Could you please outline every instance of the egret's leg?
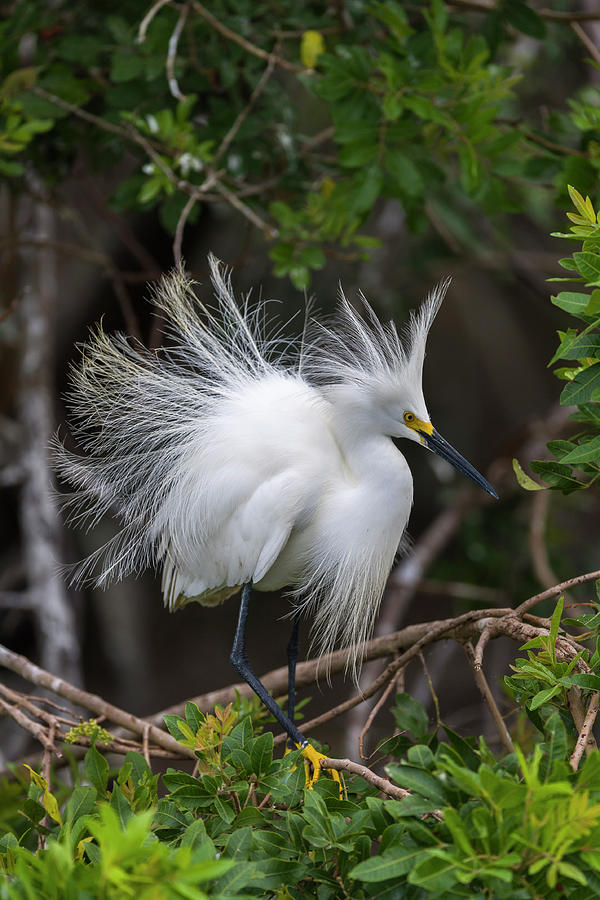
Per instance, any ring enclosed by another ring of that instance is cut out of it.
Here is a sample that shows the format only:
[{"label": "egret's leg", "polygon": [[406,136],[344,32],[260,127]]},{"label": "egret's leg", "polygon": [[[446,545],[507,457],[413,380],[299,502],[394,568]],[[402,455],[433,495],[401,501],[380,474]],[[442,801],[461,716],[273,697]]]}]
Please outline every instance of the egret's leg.
[{"label": "egret's leg", "polygon": [[[252,670],[248,660],[245,645],[245,634],[252,584],[248,583],[243,586],[237,627],[230,659],[235,669],[256,694],[286,732],[296,748],[301,750],[305,760],[309,762],[312,768],[312,774],[307,779],[307,787],[312,789],[314,782],[320,777],[320,759],[325,758],[324,754],[319,753],[308,741],[296,727],[293,722],[283,711]],[[343,789],[338,771],[332,770],[332,777],[340,784],[340,795]]]},{"label": "egret's leg", "polygon": [[[299,643],[299,619],[297,614],[294,614],[292,631],[287,648],[288,670],[288,717],[293,723],[295,710],[295,689],[296,667],[298,655]],[[291,740],[287,745],[292,748]]]},{"label": "egret's leg", "polygon": [[230,658],[233,665],[239,674],[253,690],[264,704],[274,716],[296,746],[304,747],[308,742],[283,711],[252,670],[248,660],[245,645],[245,635],[249,604],[252,587],[251,582],[243,586],[242,591],[238,622],[234,638],[233,646]]}]

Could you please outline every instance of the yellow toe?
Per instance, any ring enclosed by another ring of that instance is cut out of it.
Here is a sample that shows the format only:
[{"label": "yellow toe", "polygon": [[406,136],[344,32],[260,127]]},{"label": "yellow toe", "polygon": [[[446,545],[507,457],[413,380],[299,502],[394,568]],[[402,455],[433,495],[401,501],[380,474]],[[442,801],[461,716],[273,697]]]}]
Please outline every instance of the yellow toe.
[{"label": "yellow toe", "polygon": [[[326,754],[321,753],[308,743],[304,745],[297,745],[302,752],[304,759],[306,774],[306,788],[312,790],[314,785],[321,775],[321,760],[327,758]],[[338,784],[340,799],[344,799],[346,794],[345,787],[341,774],[337,770],[331,769],[327,771],[331,778]]]}]

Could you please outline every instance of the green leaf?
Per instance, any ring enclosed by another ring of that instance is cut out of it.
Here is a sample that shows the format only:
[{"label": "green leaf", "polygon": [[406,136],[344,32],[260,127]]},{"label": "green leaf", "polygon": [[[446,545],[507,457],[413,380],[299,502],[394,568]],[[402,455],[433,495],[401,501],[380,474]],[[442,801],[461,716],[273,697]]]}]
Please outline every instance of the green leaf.
[{"label": "green leaf", "polygon": [[252,769],[258,777],[268,770],[272,763],[273,757],[273,736],[272,732],[267,731],[254,740],[250,753],[250,758]]},{"label": "green leaf", "polygon": [[200,883],[206,881],[211,881],[223,875],[235,866],[235,861],[226,859],[210,859],[193,864],[193,877],[194,883]]},{"label": "green leaf", "polygon": [[129,821],[134,815],[134,814],[125,796],[117,784],[113,784],[112,794],[110,800],[110,806],[114,811],[116,813],[122,829],[124,829]]},{"label": "green leaf", "polygon": [[573,258],[581,275],[585,278],[588,284],[600,284],[600,254],[581,251],[573,253]]},{"label": "green leaf", "polygon": [[564,607],[564,599],[561,595],[557,603],[551,619],[550,636],[551,643],[554,647],[558,636],[562,614]]},{"label": "green leaf", "polygon": [[502,11],[511,25],[519,31],[531,37],[541,39],[545,37],[546,33],[546,27],[544,21],[527,3],[522,0],[504,0],[501,5]]},{"label": "green leaf", "polygon": [[[598,317],[600,313],[600,290],[595,289],[590,296],[589,302],[584,311],[584,315],[592,317]],[[597,333],[595,336],[598,337]]]},{"label": "green leaf", "polygon": [[305,247],[300,251],[299,258],[300,262],[311,269],[320,270],[326,265],[326,259],[324,254],[318,247]]},{"label": "green leaf", "polygon": [[204,715],[200,711],[196,704],[188,701],[185,706],[185,718],[194,735],[203,728],[206,720]]},{"label": "green leaf", "polygon": [[414,765],[427,769],[432,769],[434,764],[434,756],[430,748],[424,744],[418,744],[409,748],[407,752],[407,759]]},{"label": "green leaf", "polygon": [[410,731],[417,740],[422,742],[427,734],[428,728],[428,717],[422,705],[415,700],[409,695],[405,693],[398,693],[392,711],[398,727],[404,731]]},{"label": "green leaf", "polygon": [[586,293],[562,291],[557,295],[551,297],[551,302],[556,306],[576,316],[582,316],[588,304],[590,299],[590,295]]},{"label": "green leaf", "polygon": [[154,817],[154,823],[156,827],[161,828],[180,830],[190,825],[191,821],[191,814],[184,811],[174,803],[162,797],[158,802],[158,805]]},{"label": "green leaf", "polygon": [[108,779],[109,766],[107,761],[98,751],[95,746],[91,746],[86,754],[84,762],[84,776],[96,789],[101,797],[104,798],[106,794]]},{"label": "green leaf", "polygon": [[568,184],[567,189],[571,200],[581,216],[587,221],[593,224],[596,220],[596,218],[593,206],[589,197],[583,198],[579,191],[570,184]]},{"label": "green leaf", "polygon": [[572,451],[563,456],[561,462],[572,465],[586,463],[596,463],[600,465],[600,434],[585,440],[583,439]]},{"label": "green leaf", "polygon": [[556,462],[543,460],[533,460],[531,463],[532,470],[539,474],[554,488],[567,492],[579,489],[583,483],[575,477],[570,467]]},{"label": "green leaf", "polygon": [[163,181],[162,176],[154,176],[145,181],[140,190],[138,196],[139,203],[145,204],[149,203],[160,193],[163,186]]},{"label": "green leaf", "polygon": [[360,214],[370,210],[378,197],[382,186],[383,180],[381,169],[376,165],[371,165],[355,177],[353,190],[349,197],[349,203],[350,211],[356,214]]},{"label": "green leaf", "polygon": [[50,817],[62,827],[62,819],[56,797],[48,790],[43,793],[42,801],[44,808]]},{"label": "green leaf", "polygon": [[0,157],[0,174],[10,177],[16,177],[22,175],[24,171],[23,165],[13,160],[7,160]]},{"label": "green leaf", "polygon": [[289,276],[295,288],[301,291],[307,289],[310,285],[311,278],[309,269],[305,266],[294,264],[289,269]]},{"label": "green leaf", "polygon": [[519,485],[526,490],[531,491],[545,490],[546,487],[535,482],[530,476],[525,473],[517,459],[513,458],[512,465]]},{"label": "green leaf", "polygon": [[398,186],[401,192],[411,197],[418,197],[423,195],[424,189],[423,181],[419,171],[414,163],[406,156],[402,154],[394,152],[387,152],[385,159],[386,168]]},{"label": "green leaf", "polygon": [[128,49],[117,51],[112,58],[111,75],[112,80],[117,83],[130,81],[137,78],[145,72],[145,60]]},{"label": "green leaf", "polygon": [[[576,333],[571,333],[570,340],[564,339],[565,346],[560,347],[560,358],[577,360],[589,357],[600,357],[600,333],[590,333],[577,337]],[[600,291],[593,293],[600,297]],[[586,307],[585,315],[589,314]]]},{"label": "green leaf", "polygon": [[96,804],[97,796],[96,787],[89,785],[75,787],[65,807],[65,821],[70,824],[74,823],[81,817],[92,813]]},{"label": "green leaf", "polygon": [[566,385],[561,394],[560,399],[561,405],[577,405],[577,404],[600,400],[600,362],[598,362],[580,372],[573,380]]},{"label": "green leaf", "polygon": [[458,868],[456,862],[450,855],[436,849],[432,849],[428,853],[427,857],[417,862],[410,872],[408,879],[411,884],[419,885],[431,894],[439,894],[447,891],[457,882]]},{"label": "green leaf", "polygon": [[587,673],[576,673],[578,674],[567,676],[561,678],[561,683],[566,686],[576,686],[592,690],[600,690],[600,675],[598,675]]},{"label": "green leaf", "polygon": [[413,791],[433,802],[438,806],[444,806],[447,802],[441,782],[428,772],[414,766],[391,763],[386,768],[386,773],[403,788]]},{"label": "green leaf", "polygon": [[554,711],[544,723],[544,730],[546,737],[546,745],[550,763],[558,759],[564,759],[567,751],[567,734],[565,726],[558,711]]},{"label": "green leaf", "polygon": [[448,738],[448,742],[452,748],[458,755],[465,766],[473,771],[477,771],[482,760],[471,744],[468,739],[463,738],[462,736],[450,729],[448,725],[444,723],[444,729]]},{"label": "green leaf", "polygon": [[217,814],[229,827],[234,820],[236,815],[232,802],[225,802],[218,796],[214,798],[214,807]]},{"label": "green leaf", "polygon": [[411,847],[407,848],[394,848],[384,856],[373,857],[358,864],[349,873],[350,877],[361,881],[372,882],[379,882],[398,878],[411,870],[419,859],[423,856],[424,850],[420,847]]},{"label": "green leaf", "polygon": [[529,702],[529,708],[533,710],[548,702],[553,697],[562,692],[562,688],[561,685],[555,685],[552,687],[539,691]]}]

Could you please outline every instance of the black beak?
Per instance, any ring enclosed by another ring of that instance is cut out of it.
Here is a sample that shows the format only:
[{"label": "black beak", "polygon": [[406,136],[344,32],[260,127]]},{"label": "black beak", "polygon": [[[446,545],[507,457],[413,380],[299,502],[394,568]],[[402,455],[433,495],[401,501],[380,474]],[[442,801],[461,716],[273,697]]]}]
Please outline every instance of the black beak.
[{"label": "black beak", "polygon": [[423,431],[419,432],[426,446],[452,465],[456,469],[474,482],[474,483],[496,499],[498,499],[498,495],[494,489],[486,479],[463,457],[434,429],[432,433],[428,434]]}]

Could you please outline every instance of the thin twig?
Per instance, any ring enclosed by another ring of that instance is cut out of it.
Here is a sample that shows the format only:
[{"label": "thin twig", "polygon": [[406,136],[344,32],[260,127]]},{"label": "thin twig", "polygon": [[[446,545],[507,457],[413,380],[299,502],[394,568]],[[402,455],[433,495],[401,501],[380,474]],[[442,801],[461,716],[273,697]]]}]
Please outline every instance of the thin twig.
[{"label": "thin twig", "polygon": [[177,22],[168,42],[168,51],[166,61],[166,71],[169,88],[171,94],[176,100],[185,101],[187,98],[180,90],[175,73],[175,62],[179,40],[187,18],[189,8],[186,3],[181,9]]},{"label": "thin twig", "polygon": [[575,21],[571,21],[570,25],[573,31],[584,45],[597,65],[600,65],[600,51],[580,24]]},{"label": "thin twig", "polygon": [[433,682],[429,672],[423,652],[419,651],[419,656],[423,669],[433,703],[436,715],[436,726],[440,726],[442,723],[438,698],[434,688]]},{"label": "thin twig", "polygon": [[473,665],[480,669],[482,668],[484,650],[493,634],[493,630],[495,625],[495,620],[491,619],[484,623],[482,630],[475,649]]},{"label": "thin twig", "polygon": [[[98,695],[89,693],[46,671],[22,656],[0,645],[0,664],[15,672],[28,681],[47,689],[77,705],[100,715],[136,734],[143,735],[148,722],[107,702]],[[168,734],[150,723],[149,733],[154,743],[166,750],[174,751],[179,756],[184,755],[196,759],[193,749],[180,744]],[[36,725],[36,735],[43,731],[45,741],[45,733],[41,727]]]},{"label": "thin twig", "polygon": [[188,218],[196,202],[197,198],[192,194],[188,199],[179,216],[175,232],[173,243],[173,256],[176,266],[180,265],[182,261],[182,245],[184,229]]},{"label": "thin twig", "polygon": [[51,748],[54,744],[55,734],[55,725],[51,723],[48,734],[48,744],[44,748],[41,767],[41,775],[44,777],[49,788],[51,783],[51,770],[52,752]]},{"label": "thin twig", "polygon": [[596,749],[596,743],[591,733],[598,713],[600,698],[600,692],[595,691],[592,696],[589,703],[587,712],[576,742],[574,750],[570,758],[570,764],[574,772],[577,771],[582,756],[584,751],[589,754],[592,749]]},{"label": "thin twig", "polygon": [[216,30],[225,37],[242,47],[251,54],[267,61],[274,60],[275,64],[290,71],[298,73],[306,71],[305,67],[294,64],[283,58],[268,52],[257,46],[246,39],[226,26],[197,0],[194,0],[193,5],[194,9]]},{"label": "thin twig", "polygon": [[34,736],[42,745],[45,749],[48,748],[60,755],[54,746],[50,744],[44,727],[33,721],[19,709],[19,707],[8,703],[0,696],[0,710],[11,718],[22,728]]},{"label": "thin twig", "polygon": [[216,182],[214,185],[215,190],[233,207],[237,210],[249,221],[256,227],[264,233],[267,239],[272,240],[277,237],[278,231],[274,226],[266,222],[248,206],[241,201],[237,195],[232,192],[221,182]]},{"label": "thin twig", "polygon": [[264,89],[274,70],[275,64],[275,57],[271,57],[261,77],[255,87],[245,107],[241,110],[230,128],[224,137],[214,156],[213,163],[214,167],[226,152],[237,134],[241,126],[248,115],[251,111],[258,98]]},{"label": "thin twig", "polygon": [[142,736],[142,752],[148,766],[151,767],[151,761],[149,749],[149,740],[150,726],[151,725],[147,724],[143,731]]},{"label": "thin twig", "polygon": [[170,3],[170,0],[157,0],[143,18],[138,30],[137,41],[139,43],[144,43],[146,39],[148,27],[156,15],[162,7]]},{"label": "thin twig", "polygon": [[387,700],[390,694],[403,675],[403,670],[399,670],[393,678],[391,679],[375,705],[373,706],[361,731],[358,738],[359,756],[364,761],[368,761],[372,755],[365,755],[364,750],[364,740],[375,718]]},{"label": "thin twig", "polygon": [[[322,769],[333,769],[337,771],[346,771],[351,774],[359,776],[385,794],[397,800],[401,800],[412,795],[411,791],[392,784],[388,779],[379,776],[366,766],[357,763],[349,759],[342,759],[324,758],[319,761]],[[443,820],[443,814],[441,810],[433,810],[428,814],[440,821]]]},{"label": "thin twig", "polygon": [[515,608],[513,616],[521,616],[531,608],[568,590],[581,584],[600,579],[600,570],[596,570],[591,572],[577,576],[555,585],[540,593],[529,598]]},{"label": "thin twig", "polygon": [[555,584],[557,579],[550,565],[545,535],[551,495],[551,491],[538,491],[532,496],[530,508],[529,535],[529,550],[535,574],[542,585],[547,588]]},{"label": "thin twig", "polygon": [[505,747],[508,753],[514,753],[515,749],[510,734],[490,688],[481,666],[476,663],[476,657],[474,649],[471,642],[465,642],[463,646],[472,668],[475,681],[485,702],[488,707],[497,729],[501,740]]}]

